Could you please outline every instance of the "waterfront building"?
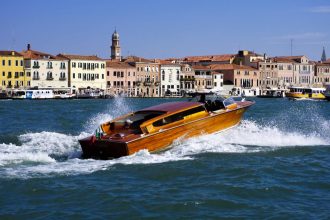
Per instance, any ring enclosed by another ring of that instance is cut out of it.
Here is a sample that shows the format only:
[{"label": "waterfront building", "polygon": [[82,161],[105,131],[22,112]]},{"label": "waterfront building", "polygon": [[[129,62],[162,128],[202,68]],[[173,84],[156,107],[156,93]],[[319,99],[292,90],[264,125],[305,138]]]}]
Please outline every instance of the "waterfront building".
[{"label": "waterfront building", "polygon": [[107,90],[106,93],[113,96],[122,95],[130,97],[132,97],[136,96],[136,91],[137,93],[136,86],[136,70],[135,66],[125,62],[122,62],[114,60],[111,60],[106,62],[106,75],[107,87],[106,85]]},{"label": "waterfront building", "polygon": [[0,91],[10,90],[14,88],[18,89],[19,88],[23,88],[27,86],[30,82],[30,78],[25,75],[24,70],[23,55],[15,51],[0,51],[0,83],[1,81],[0,87]]},{"label": "waterfront building", "polygon": [[70,60],[69,61],[69,70],[68,85],[74,93],[84,93],[85,90],[90,89],[103,91],[106,90],[106,77],[105,79],[106,71],[106,61],[100,58],[95,55],[88,56],[84,55],[79,55],[59,54],[58,57]]},{"label": "waterfront building", "polygon": [[314,84],[316,84],[318,86],[322,86],[329,85],[330,83],[330,62],[328,63],[316,63],[314,69],[315,69]]},{"label": "waterfront building", "polygon": [[232,64],[235,58],[235,54],[225,54],[223,55],[215,55],[197,56],[192,56],[184,57],[182,60],[182,62],[188,64],[196,66],[205,66],[213,64]]},{"label": "waterfront building", "polygon": [[195,92],[195,72],[193,68],[188,64],[181,64],[181,70],[180,81],[180,85],[181,95],[191,92]]},{"label": "waterfront building", "polygon": [[160,63],[155,60],[150,60],[134,56],[130,56],[125,59],[125,63],[126,62],[136,67],[136,86],[137,92],[136,90],[136,95],[140,97],[159,97],[160,95]]},{"label": "waterfront building", "polygon": [[116,30],[115,31],[112,35],[112,39],[111,52],[111,59],[115,60],[119,60],[120,62],[121,58],[121,49],[119,39],[119,35]]},{"label": "waterfront building", "polygon": [[223,73],[214,71],[212,72],[211,72],[213,84],[213,88],[212,90],[216,92],[220,92],[223,91]]},{"label": "waterfront building", "polygon": [[181,65],[179,64],[172,63],[164,61],[163,62],[159,62],[161,63],[160,70],[160,84],[161,88],[160,92],[160,96],[179,96],[180,94],[180,85]]},{"label": "waterfront building", "polygon": [[211,90],[213,87],[212,76],[211,74],[212,70],[210,66],[203,66],[199,65],[197,66],[192,66],[195,72],[195,87],[196,91],[200,91]]},{"label": "waterfront building", "polygon": [[24,57],[24,61],[25,71],[27,77],[31,77],[27,85],[28,87],[35,88],[45,88],[54,90],[63,89],[68,89],[68,61],[66,58],[54,56],[50,54],[38,51],[32,50],[30,44],[28,44],[27,50],[21,52]]},{"label": "waterfront building", "polygon": [[259,94],[259,70],[255,68],[248,66],[233,64],[220,64],[216,65],[211,65],[210,67],[214,72],[223,73],[223,81],[224,87],[228,90],[232,92],[237,95],[247,95],[251,96]]},{"label": "waterfront building", "polygon": [[277,58],[282,58],[291,60],[293,64],[293,84],[297,86],[308,86],[313,83],[314,69],[314,63],[310,62],[306,55],[303,55],[299,56],[281,56]]}]

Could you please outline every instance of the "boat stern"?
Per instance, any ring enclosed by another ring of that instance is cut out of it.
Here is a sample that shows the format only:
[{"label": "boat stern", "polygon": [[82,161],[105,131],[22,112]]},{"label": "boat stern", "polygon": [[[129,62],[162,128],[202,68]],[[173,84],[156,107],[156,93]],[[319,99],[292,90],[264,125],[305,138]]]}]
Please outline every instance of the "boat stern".
[{"label": "boat stern", "polygon": [[85,159],[89,158],[100,159],[109,159],[118,158],[122,156],[127,156],[128,154],[127,144],[125,142],[121,142],[107,139],[97,139],[94,135],[83,139],[79,140],[83,153],[82,157]]}]

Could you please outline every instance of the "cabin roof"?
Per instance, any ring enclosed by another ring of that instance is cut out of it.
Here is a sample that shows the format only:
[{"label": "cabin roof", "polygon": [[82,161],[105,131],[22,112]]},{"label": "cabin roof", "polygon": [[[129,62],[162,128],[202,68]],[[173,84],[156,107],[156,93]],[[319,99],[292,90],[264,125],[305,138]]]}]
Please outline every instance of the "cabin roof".
[{"label": "cabin roof", "polygon": [[202,105],[202,103],[196,102],[171,102],[167,103],[164,103],[159,105],[153,106],[140,110],[141,111],[163,111],[168,113],[172,113],[185,109],[200,106]]}]

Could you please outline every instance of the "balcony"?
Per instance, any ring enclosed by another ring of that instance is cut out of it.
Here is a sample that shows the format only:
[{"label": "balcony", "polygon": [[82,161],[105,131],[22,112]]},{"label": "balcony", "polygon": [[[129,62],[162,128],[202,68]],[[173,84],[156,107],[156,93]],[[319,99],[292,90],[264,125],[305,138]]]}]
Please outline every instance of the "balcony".
[{"label": "balcony", "polygon": [[53,67],[51,66],[47,66],[47,69],[53,69]]},{"label": "balcony", "polygon": [[64,77],[60,77],[59,79],[60,81],[64,81],[68,78]]},{"label": "balcony", "polygon": [[61,66],[60,69],[63,70],[67,68],[65,66]]},{"label": "balcony", "polygon": [[12,78],[12,75],[10,74],[8,74],[7,78]]},{"label": "balcony", "polygon": [[145,80],[143,84],[145,85],[143,86],[150,86],[155,82],[152,80]]},{"label": "balcony", "polygon": [[141,81],[136,81],[136,86],[140,86],[141,85]]},{"label": "balcony", "polygon": [[35,65],[31,68],[37,69],[41,67],[39,65]]},{"label": "balcony", "polygon": [[46,80],[52,80],[55,79],[51,76],[47,76]]},{"label": "balcony", "polygon": [[15,75],[15,78],[19,78],[19,75]]},{"label": "balcony", "polygon": [[40,80],[40,77],[39,76],[35,76],[31,79],[36,80]]},{"label": "balcony", "polygon": [[180,81],[187,82],[191,82],[195,81],[195,78],[181,78]]}]

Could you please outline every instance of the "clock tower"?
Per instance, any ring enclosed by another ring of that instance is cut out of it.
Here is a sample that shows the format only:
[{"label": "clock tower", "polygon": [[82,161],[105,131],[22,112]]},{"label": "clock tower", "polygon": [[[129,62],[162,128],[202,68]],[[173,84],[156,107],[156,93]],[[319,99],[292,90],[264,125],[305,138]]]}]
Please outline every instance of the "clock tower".
[{"label": "clock tower", "polygon": [[115,59],[120,60],[121,58],[121,49],[119,43],[119,35],[116,30],[115,31],[112,35],[112,39],[111,52],[111,59]]}]

